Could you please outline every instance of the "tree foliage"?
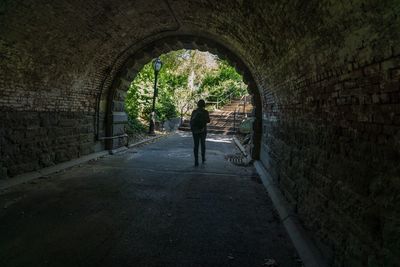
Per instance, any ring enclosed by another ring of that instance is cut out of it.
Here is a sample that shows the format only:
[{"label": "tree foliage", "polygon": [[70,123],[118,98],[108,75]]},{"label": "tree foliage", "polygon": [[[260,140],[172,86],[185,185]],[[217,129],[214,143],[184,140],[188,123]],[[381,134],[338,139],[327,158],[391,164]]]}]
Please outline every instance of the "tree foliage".
[{"label": "tree foliage", "polygon": [[[218,100],[223,103],[230,95],[237,97],[246,94],[246,85],[243,83],[241,75],[225,61],[219,59],[215,56],[206,52],[202,52],[195,50],[178,50],[160,56],[163,65],[158,75],[158,95],[156,105],[156,116],[158,121],[164,121],[187,113],[194,108],[198,99],[203,98],[209,101],[214,101]],[[141,124],[148,121],[152,106],[152,101],[154,89],[154,78],[153,62],[148,62],[137,75],[130,87],[128,91],[125,104],[126,110],[129,116],[131,125],[134,129],[139,130],[143,128]]]},{"label": "tree foliage", "polygon": [[241,75],[232,67],[225,61],[220,61],[219,68],[217,72],[213,73],[209,73],[205,76],[200,88],[200,92],[207,92],[207,95],[206,99],[210,101],[220,101],[224,103],[230,97],[235,98],[246,94],[247,86],[243,83]]}]

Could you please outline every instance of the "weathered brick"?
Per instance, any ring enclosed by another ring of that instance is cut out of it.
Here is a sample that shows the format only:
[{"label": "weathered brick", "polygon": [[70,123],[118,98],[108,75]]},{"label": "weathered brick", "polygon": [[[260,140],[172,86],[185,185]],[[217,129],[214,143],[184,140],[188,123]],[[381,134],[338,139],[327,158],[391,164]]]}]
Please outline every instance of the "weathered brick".
[{"label": "weathered brick", "polygon": [[376,104],[380,103],[380,95],[378,94],[373,94],[372,97],[372,103]]},{"label": "weathered brick", "polygon": [[379,63],[376,63],[376,64],[365,66],[363,69],[363,74],[366,76],[370,76],[375,75],[380,73],[381,67]]},{"label": "weathered brick", "polygon": [[380,87],[382,92],[388,92],[399,91],[400,89],[400,82],[398,81],[390,81],[388,82],[383,82]]},{"label": "weathered brick", "polygon": [[[74,158],[93,151],[97,125],[104,136],[107,122],[108,99],[115,99],[115,111],[123,111],[124,93],[119,92],[113,98],[116,88],[126,91],[138,70],[151,59],[161,53],[183,48],[183,43],[219,52],[223,57],[232,54],[242,58],[246,65],[234,61],[241,71],[251,73],[254,79],[252,88],[263,101],[264,137],[262,146],[265,151],[263,160],[275,178],[281,177],[281,187],[290,201],[299,211],[301,220],[322,242],[331,246],[334,252],[333,266],[394,266],[398,257],[398,231],[393,222],[382,216],[393,210],[388,201],[392,188],[398,196],[399,190],[394,183],[382,188],[367,197],[371,182],[383,176],[397,177],[389,172],[397,165],[398,137],[396,129],[400,124],[399,98],[400,64],[399,59],[400,49],[396,25],[400,19],[394,12],[400,8],[396,1],[380,5],[377,1],[356,1],[350,4],[345,1],[294,1],[289,4],[276,4],[277,1],[152,1],[113,0],[104,5],[104,1],[39,1],[26,0],[22,6],[8,1],[1,9],[0,75],[1,155],[0,165],[10,176]],[[378,205],[380,213],[378,217],[368,216],[374,224],[356,218],[363,208]],[[375,223],[380,220],[384,221],[379,244],[373,243],[366,245]],[[183,40],[182,33],[189,35],[203,35],[212,40]],[[96,111],[100,114],[99,125],[94,115]],[[155,47],[138,47],[151,42]],[[223,50],[214,43],[229,47]],[[101,110],[96,110],[99,98]],[[124,140],[116,140],[116,147]],[[180,37],[164,37],[169,34]]]},{"label": "weathered brick", "polygon": [[400,68],[398,67],[391,69],[390,72],[390,77],[394,80],[395,80],[399,81],[400,77]]}]

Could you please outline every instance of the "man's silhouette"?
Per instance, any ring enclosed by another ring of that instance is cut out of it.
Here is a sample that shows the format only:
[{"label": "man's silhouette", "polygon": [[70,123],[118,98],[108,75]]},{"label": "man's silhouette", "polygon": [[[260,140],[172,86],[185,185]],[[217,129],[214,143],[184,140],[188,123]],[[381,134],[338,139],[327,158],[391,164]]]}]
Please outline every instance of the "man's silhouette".
[{"label": "man's silhouette", "polygon": [[191,115],[190,125],[193,136],[194,144],[194,148],[195,166],[199,166],[198,159],[198,155],[199,141],[201,145],[201,149],[202,163],[206,162],[205,161],[205,143],[207,132],[207,125],[210,121],[209,114],[207,110],[205,110],[205,100],[199,100],[197,104],[198,108],[193,111]]}]

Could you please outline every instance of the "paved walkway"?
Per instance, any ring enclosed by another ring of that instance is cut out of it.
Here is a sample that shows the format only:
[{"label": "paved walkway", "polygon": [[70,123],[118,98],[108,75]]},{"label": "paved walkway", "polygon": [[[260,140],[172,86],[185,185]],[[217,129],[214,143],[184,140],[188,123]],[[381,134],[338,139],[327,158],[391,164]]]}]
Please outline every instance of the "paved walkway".
[{"label": "paved walkway", "polygon": [[193,166],[191,136],[184,134],[176,134],[151,144],[129,150],[124,153],[99,159],[51,176],[38,179],[26,184],[13,187],[0,193],[0,266],[183,266],[272,266],[273,261],[282,266],[300,266],[295,252],[253,167],[238,167],[225,160],[224,155],[236,152],[229,138],[221,136],[209,136],[207,143],[208,148],[206,164],[197,168]]}]

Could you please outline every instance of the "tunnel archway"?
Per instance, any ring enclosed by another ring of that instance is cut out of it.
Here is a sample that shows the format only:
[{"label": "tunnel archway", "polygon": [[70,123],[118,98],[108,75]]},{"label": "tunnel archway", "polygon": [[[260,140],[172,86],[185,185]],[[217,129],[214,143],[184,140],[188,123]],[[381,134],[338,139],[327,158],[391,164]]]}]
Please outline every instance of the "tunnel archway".
[{"label": "tunnel archway", "polygon": [[262,118],[263,133],[260,159],[306,227],[314,231],[316,239],[333,248],[335,266],[359,265],[374,266],[394,265],[400,261],[398,254],[400,241],[398,198],[399,193],[400,123],[400,30],[400,1],[266,1],[142,0],[28,1],[3,1],[0,8],[0,178],[9,178],[28,172],[33,172],[104,150],[105,144],[99,138],[116,136],[112,128],[112,103],[117,104],[121,86],[133,79],[138,67],[162,52],[184,47],[201,47],[218,55],[233,54],[230,61],[235,64],[243,62],[245,75],[256,93],[260,92],[258,116]]},{"label": "tunnel archway", "polygon": [[[105,148],[109,150],[116,149],[125,145],[124,138],[124,127],[127,122],[127,115],[124,110],[124,100],[128,89],[135,76],[143,67],[146,64],[156,57],[162,54],[181,49],[195,49],[210,52],[229,62],[242,76],[244,81],[248,87],[248,91],[251,97],[254,108],[253,113],[255,120],[253,124],[252,144],[251,154],[253,159],[259,159],[262,133],[262,104],[260,91],[251,72],[243,59],[238,56],[230,49],[220,43],[210,39],[193,35],[175,35],[161,38],[148,43],[123,55],[127,58],[115,73],[111,84],[102,88],[97,100],[96,127],[96,135],[99,140],[105,140]],[[102,128],[100,122],[102,118],[105,122]]]}]

